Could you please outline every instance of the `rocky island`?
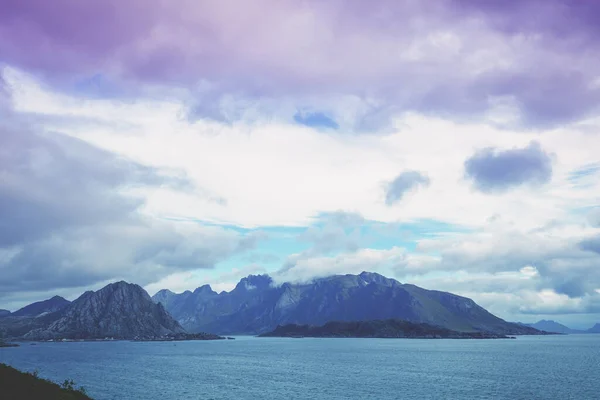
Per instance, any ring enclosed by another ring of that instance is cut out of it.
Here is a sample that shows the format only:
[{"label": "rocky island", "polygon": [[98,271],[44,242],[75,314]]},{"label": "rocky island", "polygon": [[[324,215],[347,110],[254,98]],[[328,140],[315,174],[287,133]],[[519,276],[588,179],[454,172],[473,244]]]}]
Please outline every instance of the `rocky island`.
[{"label": "rocky island", "polygon": [[152,342],[161,341],[183,341],[206,340],[220,340],[233,339],[213,334],[201,332],[202,333],[178,333],[170,334],[162,336],[154,337],[138,337],[134,338],[134,341],[154,341]]},{"label": "rocky island", "polygon": [[352,322],[330,322],[320,326],[300,325],[292,324],[279,326],[273,331],[259,335],[259,337],[293,337],[297,338],[306,337],[333,338],[401,338],[424,339],[507,339],[512,337],[500,334],[485,332],[461,332],[423,323],[414,323],[397,319],[362,321]]}]

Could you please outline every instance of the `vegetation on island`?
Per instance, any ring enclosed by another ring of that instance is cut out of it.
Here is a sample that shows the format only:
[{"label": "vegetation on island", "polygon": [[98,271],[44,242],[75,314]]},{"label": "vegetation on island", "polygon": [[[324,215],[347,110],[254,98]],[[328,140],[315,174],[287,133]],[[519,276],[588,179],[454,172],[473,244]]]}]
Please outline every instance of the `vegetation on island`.
[{"label": "vegetation on island", "polygon": [[190,334],[188,333],[183,333],[174,333],[161,336],[153,337],[138,337],[134,338],[134,341],[182,341],[205,340],[218,340],[233,339],[217,335],[203,332]]},{"label": "vegetation on island", "polygon": [[7,342],[3,341],[0,337],[0,348],[7,347],[19,347],[19,344],[15,343]]},{"label": "vegetation on island", "polygon": [[60,385],[49,380],[45,379],[39,377],[37,372],[22,372],[5,364],[0,363],[0,392],[2,399],[12,400],[21,399],[35,400],[39,399],[48,400],[91,400],[83,387],[76,387],[74,380],[66,380]]},{"label": "vegetation on island", "polygon": [[262,337],[313,337],[336,338],[406,338],[439,339],[443,338],[454,339],[490,339],[511,338],[505,335],[487,332],[459,332],[423,323],[414,323],[397,319],[388,319],[386,320],[379,320],[348,322],[330,322],[320,326],[301,325],[291,324],[278,327],[271,332],[258,335]]}]

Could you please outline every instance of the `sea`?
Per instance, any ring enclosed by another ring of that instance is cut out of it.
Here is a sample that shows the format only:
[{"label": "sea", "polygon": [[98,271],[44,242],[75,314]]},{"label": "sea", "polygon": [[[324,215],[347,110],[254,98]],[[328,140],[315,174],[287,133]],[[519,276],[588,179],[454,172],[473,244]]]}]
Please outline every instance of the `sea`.
[{"label": "sea", "polygon": [[82,342],[22,344],[17,348],[0,348],[0,361],[25,371],[38,371],[40,376],[59,382],[69,379],[84,387],[90,396],[98,400],[135,399],[154,400],[177,399],[369,399],[524,399],[600,399],[600,335],[557,335],[553,336],[522,336],[515,339],[469,340],[273,338],[239,337],[234,340],[174,342]]}]

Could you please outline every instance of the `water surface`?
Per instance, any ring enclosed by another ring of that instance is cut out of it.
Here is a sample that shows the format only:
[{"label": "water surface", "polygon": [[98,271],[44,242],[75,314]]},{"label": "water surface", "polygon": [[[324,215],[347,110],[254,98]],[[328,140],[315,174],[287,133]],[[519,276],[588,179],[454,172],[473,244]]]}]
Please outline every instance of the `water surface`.
[{"label": "water surface", "polygon": [[600,335],[519,337],[515,340],[429,340],[407,339],[305,339],[240,337],[232,341],[204,341],[171,343],[125,342],[40,343],[34,346],[25,344],[18,348],[0,348],[0,361],[23,370],[39,370],[39,375],[59,382],[69,378],[84,386],[92,397],[99,400],[128,399],[164,400],[171,399],[458,399],[600,399]]}]

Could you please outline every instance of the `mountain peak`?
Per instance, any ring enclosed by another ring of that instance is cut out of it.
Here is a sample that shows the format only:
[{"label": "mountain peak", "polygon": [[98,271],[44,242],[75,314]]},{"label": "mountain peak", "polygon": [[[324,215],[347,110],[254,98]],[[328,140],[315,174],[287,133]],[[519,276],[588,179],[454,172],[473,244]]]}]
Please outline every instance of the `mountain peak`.
[{"label": "mountain peak", "polygon": [[100,290],[102,290],[108,288],[112,288],[131,287],[139,287],[139,285],[127,282],[123,280],[115,282],[109,284]]},{"label": "mountain peak", "polygon": [[265,273],[261,275],[250,275],[246,277],[241,279],[234,290],[240,290],[247,291],[257,289],[261,290],[268,289],[271,285],[273,281],[271,277]]},{"label": "mountain peak", "polygon": [[94,338],[113,337],[118,338],[155,337],[170,333],[183,332],[183,328],[166,312],[162,304],[155,304],[145,290],[138,285],[120,281],[108,285],[95,292],[86,292],[67,307],[63,313],[46,328],[34,330],[24,336],[29,339],[64,338]]},{"label": "mountain peak", "polygon": [[195,289],[193,293],[197,295],[200,294],[217,294],[216,292],[212,290],[211,286],[207,284],[205,284]]},{"label": "mountain peak", "polygon": [[43,301],[33,303],[22,308],[16,311],[12,314],[13,316],[24,317],[33,317],[48,313],[56,312],[69,305],[70,303],[69,301],[59,296],[55,296],[51,298]]},{"label": "mountain peak", "polygon": [[364,271],[359,274],[359,277],[365,281],[365,282],[370,283],[382,284],[383,285],[390,286],[398,282],[394,279],[388,278],[378,273],[372,272]]}]

